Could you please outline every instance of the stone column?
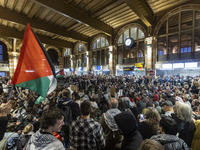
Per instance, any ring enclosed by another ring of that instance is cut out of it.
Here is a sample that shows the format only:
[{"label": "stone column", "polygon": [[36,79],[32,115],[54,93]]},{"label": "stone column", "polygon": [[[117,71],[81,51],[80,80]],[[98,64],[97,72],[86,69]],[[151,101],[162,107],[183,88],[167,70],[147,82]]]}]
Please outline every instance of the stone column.
[{"label": "stone column", "polygon": [[19,55],[20,53],[16,51],[17,45],[16,46],[17,40],[18,39],[13,39],[12,42],[12,48],[13,48],[12,52],[10,51],[8,51],[9,59],[9,75],[12,77],[14,74],[15,70],[17,66]]},{"label": "stone column", "polygon": [[153,65],[154,65],[154,68],[155,68],[155,64],[154,64],[153,64],[153,59],[151,58],[153,58],[152,53],[153,55],[152,48],[152,43],[153,37],[148,37],[145,39],[146,43],[145,56],[145,67],[146,75],[149,75],[149,72],[152,71],[153,67]]},{"label": "stone column", "polygon": [[75,57],[72,53],[72,55],[70,55],[71,67],[72,73],[70,74],[74,75],[75,73],[76,65],[75,60],[76,62]]},{"label": "stone column", "polygon": [[18,52],[8,52],[9,58],[9,75],[12,77],[14,74],[15,70],[17,66],[18,60],[20,53]]},{"label": "stone column", "polygon": [[115,76],[116,75],[116,71],[117,59],[117,50],[116,46],[113,46],[113,75]]},{"label": "stone column", "polygon": [[157,45],[156,47],[157,42],[155,37],[154,36],[152,43],[152,60],[153,58],[152,63],[152,69],[154,70],[156,69],[155,65],[156,67],[157,59],[157,48],[156,50]]},{"label": "stone column", "polygon": [[113,66],[114,68],[114,63],[113,59],[114,55],[114,46],[109,46],[109,63],[110,75],[114,75],[115,74],[114,71]]},{"label": "stone column", "polygon": [[92,52],[91,51],[87,51],[86,54],[87,60],[86,64],[87,62],[87,73],[88,75],[91,71],[92,61]]}]

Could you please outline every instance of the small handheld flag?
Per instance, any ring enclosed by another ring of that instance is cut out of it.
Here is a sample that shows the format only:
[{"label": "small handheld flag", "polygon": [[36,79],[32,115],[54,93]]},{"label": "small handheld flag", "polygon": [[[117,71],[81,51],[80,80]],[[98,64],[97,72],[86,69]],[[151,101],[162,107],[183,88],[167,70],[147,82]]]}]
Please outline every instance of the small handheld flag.
[{"label": "small handheld flag", "polygon": [[[16,69],[11,83],[16,86],[21,87],[32,90],[40,95],[40,101],[41,103],[41,96],[44,100],[46,98],[47,94],[51,93],[56,87],[57,86],[57,82],[55,74],[55,70],[53,64],[46,51],[39,39],[35,36],[31,28],[30,24],[27,24],[27,27],[25,32],[22,46],[20,52],[20,54],[17,67]],[[37,100],[36,103],[39,103]]]},{"label": "small handheld flag", "polygon": [[65,73],[64,74],[64,69],[60,70],[56,75],[56,78],[59,78],[64,77]]}]

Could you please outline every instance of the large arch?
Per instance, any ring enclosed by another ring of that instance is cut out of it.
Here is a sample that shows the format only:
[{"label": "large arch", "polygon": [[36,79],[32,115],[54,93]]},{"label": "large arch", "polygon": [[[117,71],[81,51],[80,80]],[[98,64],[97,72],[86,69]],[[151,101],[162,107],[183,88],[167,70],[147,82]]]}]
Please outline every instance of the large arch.
[{"label": "large arch", "polygon": [[106,35],[102,33],[96,35],[95,36],[91,42],[90,46],[90,50],[94,49],[93,48],[93,45],[96,40],[100,37],[103,37],[108,40],[109,45],[110,45],[110,41],[109,36]]},{"label": "large arch", "polygon": [[71,54],[72,56],[72,48],[63,48],[62,52],[62,56],[64,59],[64,54],[66,50],[66,49],[70,49],[70,54],[71,52],[70,56]]},{"label": "large arch", "polygon": [[174,9],[169,12],[160,19],[156,26],[154,31],[153,36],[156,37],[158,33],[160,28],[167,19],[175,14],[180,12],[184,10],[184,11],[191,10],[195,10],[199,11],[200,9],[200,4],[187,4],[182,6],[181,6]]},{"label": "large arch", "polygon": [[63,67],[63,62],[62,55],[59,49],[53,46],[50,46],[46,48],[46,51],[50,50],[48,49],[52,49],[56,50],[56,51],[58,54],[59,62],[59,66],[61,70]]},{"label": "large arch", "polygon": [[130,24],[129,24],[121,28],[116,35],[114,39],[114,44],[116,47],[117,43],[117,42],[121,34],[127,29],[131,28],[136,27],[142,31],[143,31],[143,32],[145,35],[146,38],[147,34],[147,33],[145,28],[141,25],[137,23],[132,23]]},{"label": "large arch", "polygon": [[88,44],[86,43],[81,42],[77,42],[75,45],[73,50],[72,53],[74,56],[76,54],[76,50],[80,44],[84,44],[85,45],[87,50],[88,50]]},{"label": "large arch", "polygon": [[12,48],[10,44],[3,38],[0,37],[0,41],[2,41],[7,47],[7,48],[8,53],[11,49],[12,51]]},{"label": "large arch", "polygon": [[21,43],[17,46],[17,47],[16,49],[19,53],[22,46],[23,43]]}]

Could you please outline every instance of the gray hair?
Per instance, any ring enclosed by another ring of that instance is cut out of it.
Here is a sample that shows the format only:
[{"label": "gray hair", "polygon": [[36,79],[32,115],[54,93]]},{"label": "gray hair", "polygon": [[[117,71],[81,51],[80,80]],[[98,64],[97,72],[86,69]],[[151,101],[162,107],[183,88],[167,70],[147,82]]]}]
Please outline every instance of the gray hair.
[{"label": "gray hair", "polygon": [[178,102],[180,101],[176,102],[175,107],[175,112],[179,117],[180,119],[185,121],[188,122],[192,120],[192,110],[190,106],[189,105],[182,102]]},{"label": "gray hair", "polygon": [[118,108],[118,100],[115,98],[111,98],[109,103],[111,108],[114,109],[114,108]]}]

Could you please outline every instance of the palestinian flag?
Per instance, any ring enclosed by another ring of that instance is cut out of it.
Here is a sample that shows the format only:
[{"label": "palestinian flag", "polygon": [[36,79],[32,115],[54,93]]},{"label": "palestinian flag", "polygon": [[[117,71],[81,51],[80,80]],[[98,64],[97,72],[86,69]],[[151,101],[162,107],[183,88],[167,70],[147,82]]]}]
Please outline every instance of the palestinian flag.
[{"label": "palestinian flag", "polygon": [[142,72],[143,70],[143,68],[141,67],[137,69],[139,70],[138,71]]},{"label": "palestinian flag", "polygon": [[[57,82],[55,74],[55,70],[51,60],[48,55],[45,49],[38,38],[36,37],[31,29],[30,23],[29,25],[28,23],[25,33],[22,46],[20,52],[20,54],[16,70],[12,79],[12,84],[18,87],[22,87],[26,89],[29,89],[39,94],[40,95],[40,102],[46,98],[47,94],[51,93],[56,87],[57,86]],[[39,101],[36,101],[36,103],[39,103]]]},{"label": "palestinian flag", "polygon": [[59,78],[64,77],[65,74],[63,69],[61,70],[56,74],[56,78]]}]

